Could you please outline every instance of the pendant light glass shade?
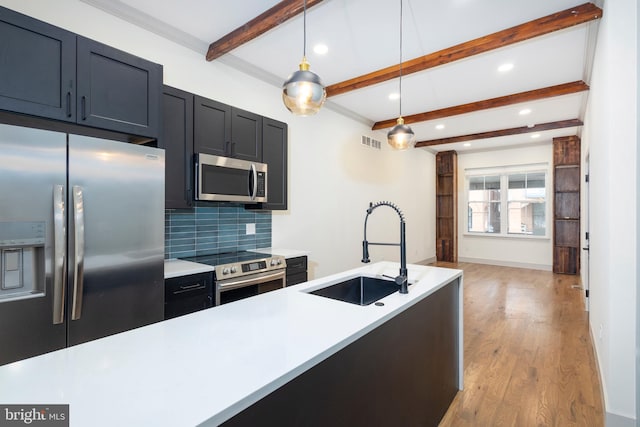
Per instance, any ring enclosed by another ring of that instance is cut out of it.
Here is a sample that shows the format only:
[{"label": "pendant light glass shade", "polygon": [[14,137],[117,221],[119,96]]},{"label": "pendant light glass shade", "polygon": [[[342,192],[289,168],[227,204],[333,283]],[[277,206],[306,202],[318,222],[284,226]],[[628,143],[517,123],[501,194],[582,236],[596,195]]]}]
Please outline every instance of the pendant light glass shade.
[{"label": "pendant light glass shade", "polygon": [[326,99],[326,91],[319,76],[309,70],[309,64],[304,56],[298,70],[291,74],[283,84],[282,98],[286,108],[294,114],[302,116],[308,116],[316,114],[320,110]]},{"label": "pendant light glass shade", "polygon": [[393,148],[397,150],[404,150],[411,147],[415,146],[415,135],[413,131],[409,126],[404,124],[404,121],[402,117],[397,118],[397,124],[388,132],[387,136],[389,145]]},{"label": "pendant light glass shade", "polygon": [[306,59],[306,0],[304,2],[304,28],[303,51],[303,57],[298,70],[291,74],[283,84],[282,98],[287,109],[296,115],[303,116],[308,116],[316,114],[320,110],[326,99],[326,91],[319,76],[309,70],[310,66]]},{"label": "pendant light glass shade", "polygon": [[402,117],[402,31],[403,27],[402,22],[402,0],[400,0],[400,50],[399,73],[399,92],[400,96],[399,101],[399,116],[397,120],[397,124],[388,132],[387,137],[388,143],[393,149],[402,150],[415,146],[415,135],[410,126],[404,124],[404,120]]}]

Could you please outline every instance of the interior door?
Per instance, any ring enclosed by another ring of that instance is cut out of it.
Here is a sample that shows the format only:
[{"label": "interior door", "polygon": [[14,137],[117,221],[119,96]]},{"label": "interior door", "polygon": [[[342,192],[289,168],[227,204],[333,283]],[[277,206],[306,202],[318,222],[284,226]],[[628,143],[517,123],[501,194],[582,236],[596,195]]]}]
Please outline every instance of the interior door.
[{"label": "interior door", "polygon": [[[62,295],[64,251],[64,193],[66,186],[66,134],[1,124],[0,130],[0,365],[62,348],[66,345],[66,333]],[[53,233],[57,223],[58,233]],[[56,246],[54,239],[57,234],[58,238]]]},{"label": "interior door", "polygon": [[70,311],[69,346],[163,320],[164,306],[164,151],[137,145],[72,135],[69,138],[69,305]]},{"label": "interior door", "polygon": [[584,193],[584,210],[581,215],[584,215],[584,223],[585,232],[583,236],[584,241],[583,248],[583,262],[582,279],[584,294],[585,309],[589,312],[589,281],[590,269],[589,260],[590,262],[589,249],[589,193],[590,189],[589,185],[589,155],[587,154],[585,161],[586,176]]}]

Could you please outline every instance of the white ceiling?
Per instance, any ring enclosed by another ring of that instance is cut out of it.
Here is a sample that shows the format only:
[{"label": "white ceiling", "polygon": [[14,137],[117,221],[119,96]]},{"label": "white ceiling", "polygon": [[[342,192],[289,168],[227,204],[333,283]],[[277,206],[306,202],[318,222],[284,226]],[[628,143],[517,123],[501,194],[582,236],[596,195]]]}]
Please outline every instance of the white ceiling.
[{"label": "white ceiling", "polygon": [[[405,116],[580,80],[589,84],[589,72],[598,20],[403,77],[402,84],[402,112]],[[326,86],[399,63],[399,0],[325,0],[307,11],[307,56],[312,70],[321,77]],[[575,0],[404,0],[403,60],[409,60],[582,4]],[[279,0],[243,0],[236,2],[225,0],[82,0],[164,35],[202,52],[204,62],[208,45],[277,4]],[[438,120],[411,124],[418,141],[478,133],[570,119],[583,119],[587,92],[460,115]],[[218,59],[275,84],[280,84],[298,67],[303,51],[303,17],[299,15]],[[399,112],[399,100],[390,101],[388,95],[398,91],[398,79],[331,97],[326,107],[346,112],[369,123],[396,118]],[[432,150],[475,150],[503,146],[550,142],[552,137],[578,134],[579,127],[542,131],[536,140],[527,134],[472,141],[469,148],[461,143],[433,146]],[[330,49],[326,55],[313,53],[313,45],[323,42]],[[496,68],[507,61],[515,66],[509,73],[499,73]],[[525,116],[517,114],[525,107],[532,112]],[[445,129],[435,130],[435,124],[445,124]]]}]

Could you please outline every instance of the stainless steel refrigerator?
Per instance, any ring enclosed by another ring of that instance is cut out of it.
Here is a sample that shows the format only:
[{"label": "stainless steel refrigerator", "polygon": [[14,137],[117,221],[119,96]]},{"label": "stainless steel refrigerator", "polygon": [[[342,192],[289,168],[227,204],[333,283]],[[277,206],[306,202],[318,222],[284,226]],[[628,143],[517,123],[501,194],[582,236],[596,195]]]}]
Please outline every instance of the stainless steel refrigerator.
[{"label": "stainless steel refrigerator", "polygon": [[163,319],[164,199],[164,150],[138,145],[44,130],[0,124],[0,365],[156,322]]}]

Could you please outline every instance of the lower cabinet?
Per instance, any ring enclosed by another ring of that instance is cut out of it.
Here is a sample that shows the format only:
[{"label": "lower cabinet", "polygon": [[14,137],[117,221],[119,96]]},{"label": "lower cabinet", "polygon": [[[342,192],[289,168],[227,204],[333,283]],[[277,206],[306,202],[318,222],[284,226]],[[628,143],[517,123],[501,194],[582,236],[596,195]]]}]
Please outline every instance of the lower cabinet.
[{"label": "lower cabinet", "polygon": [[209,308],[213,306],[213,272],[207,272],[165,279],[165,305],[164,316],[165,320]]},{"label": "lower cabinet", "polygon": [[307,256],[299,256],[301,257],[287,258],[286,261],[287,266],[286,271],[286,285],[290,286],[308,281],[307,268]]},{"label": "lower cabinet", "polygon": [[238,426],[301,426],[310,427],[341,426],[359,427],[382,426],[437,426],[456,395],[460,378],[459,327],[459,303],[461,299],[458,278],[455,283],[448,284],[401,313],[378,326],[358,339],[299,375],[221,424],[225,427]]}]

